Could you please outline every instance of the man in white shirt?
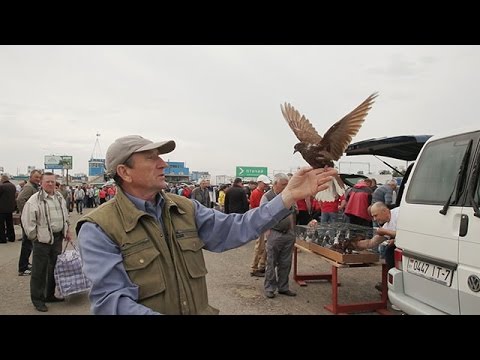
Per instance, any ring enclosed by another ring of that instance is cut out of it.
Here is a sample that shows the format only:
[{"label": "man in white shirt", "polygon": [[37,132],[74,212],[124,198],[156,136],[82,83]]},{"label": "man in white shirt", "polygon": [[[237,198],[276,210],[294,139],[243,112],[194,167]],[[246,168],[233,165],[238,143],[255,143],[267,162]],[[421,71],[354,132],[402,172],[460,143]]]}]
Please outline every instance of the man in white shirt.
[{"label": "man in white shirt", "polygon": [[[384,252],[384,257],[388,269],[395,267],[394,256],[396,231],[398,214],[399,212],[399,207],[390,210],[383,202],[376,202],[371,206],[370,210],[373,220],[382,225],[383,226],[376,230],[376,233],[372,239],[360,240],[353,243],[356,249],[365,249],[377,247],[384,242],[385,247]],[[382,291],[382,283],[380,282],[375,285],[376,290]],[[392,304],[392,309],[399,311],[400,309]]]},{"label": "man in white shirt", "polygon": [[397,221],[399,209],[398,207],[391,210],[382,202],[376,202],[371,206],[370,211],[372,217],[378,224],[382,224],[382,226],[376,230],[376,233],[372,239],[360,240],[354,243],[355,249],[365,249],[377,247],[386,240],[386,244],[385,260],[389,269],[394,266],[394,261],[393,256],[395,247],[394,243],[395,241]]}]

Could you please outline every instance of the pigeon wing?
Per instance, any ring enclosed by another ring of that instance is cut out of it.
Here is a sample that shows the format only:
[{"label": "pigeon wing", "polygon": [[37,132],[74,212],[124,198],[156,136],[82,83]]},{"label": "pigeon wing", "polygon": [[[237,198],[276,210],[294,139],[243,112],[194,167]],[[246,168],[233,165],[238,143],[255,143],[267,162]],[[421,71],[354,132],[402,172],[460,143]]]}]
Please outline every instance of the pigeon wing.
[{"label": "pigeon wing", "polygon": [[330,152],[333,160],[337,160],[341,157],[348,146],[361,127],[374,101],[373,100],[379,95],[375,93],[370,96],[356,108],[333,125],[329,129],[324,135],[322,142],[322,144],[326,150]]},{"label": "pigeon wing", "polygon": [[322,137],[318,133],[310,122],[305,116],[300,114],[293,106],[286,102],[283,106],[281,104],[281,110],[284,117],[290,127],[301,142],[317,144],[322,141]]}]

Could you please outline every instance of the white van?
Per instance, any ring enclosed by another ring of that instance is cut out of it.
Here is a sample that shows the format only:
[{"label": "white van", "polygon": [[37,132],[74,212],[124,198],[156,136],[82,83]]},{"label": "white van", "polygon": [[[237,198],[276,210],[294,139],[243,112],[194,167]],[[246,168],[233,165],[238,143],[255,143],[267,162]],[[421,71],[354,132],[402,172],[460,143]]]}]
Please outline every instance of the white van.
[{"label": "white van", "polygon": [[478,128],[436,136],[429,139],[421,151],[406,183],[403,197],[401,201],[397,228],[395,262],[397,266],[389,271],[388,282],[390,301],[408,314],[480,314],[480,214],[479,210],[480,196],[479,174],[480,162],[480,132]]},{"label": "white van", "polygon": [[[395,268],[390,269],[388,276],[389,300],[407,314],[480,314],[480,184],[479,180],[480,160],[480,130],[478,127],[461,131],[453,131],[449,133],[432,137],[420,146],[418,157],[414,165],[407,170],[400,191],[404,193],[399,200],[400,207],[397,225],[395,260]],[[353,145],[347,155],[371,154],[378,155],[382,146],[389,142],[388,153],[383,155],[398,158],[394,143],[387,139],[371,139],[367,145],[360,143]]]}]

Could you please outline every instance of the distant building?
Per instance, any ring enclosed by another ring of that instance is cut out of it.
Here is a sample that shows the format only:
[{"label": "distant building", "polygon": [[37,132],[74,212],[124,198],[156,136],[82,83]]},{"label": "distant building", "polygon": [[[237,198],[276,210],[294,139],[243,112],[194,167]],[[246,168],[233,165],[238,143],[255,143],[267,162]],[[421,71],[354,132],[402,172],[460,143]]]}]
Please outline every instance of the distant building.
[{"label": "distant building", "polygon": [[99,176],[104,174],[105,172],[105,159],[97,158],[93,158],[88,161],[88,168],[89,168],[88,172],[88,176]]},{"label": "distant building", "polygon": [[211,176],[210,176],[209,172],[201,171],[192,171],[190,178],[192,182],[197,182],[202,179],[205,179],[210,180]]},{"label": "distant building", "polygon": [[23,180],[28,181],[29,179],[29,175],[24,174],[20,174],[15,176],[10,176],[11,180],[15,180],[17,182],[15,182],[16,184],[21,181]]},{"label": "distant building", "polygon": [[190,175],[189,168],[185,167],[185,162],[179,162],[167,161],[168,167],[164,171],[165,176],[167,182],[171,183],[175,183],[190,182]]},{"label": "distant building", "polygon": [[72,176],[71,177],[72,182],[79,183],[77,182],[86,183],[88,180],[88,178],[86,174],[81,173],[77,173]]},{"label": "distant building", "polygon": [[217,175],[215,178],[215,185],[226,184],[232,184],[234,180],[234,178],[233,176],[223,175]]}]

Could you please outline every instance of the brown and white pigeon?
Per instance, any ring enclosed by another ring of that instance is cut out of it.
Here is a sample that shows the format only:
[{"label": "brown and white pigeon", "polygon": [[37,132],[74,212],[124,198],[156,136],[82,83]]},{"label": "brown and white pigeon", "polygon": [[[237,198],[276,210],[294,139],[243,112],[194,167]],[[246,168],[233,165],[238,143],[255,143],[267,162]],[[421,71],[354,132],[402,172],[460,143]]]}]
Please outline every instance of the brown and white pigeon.
[{"label": "brown and white pigeon", "polygon": [[353,138],[358,132],[364,121],[375,99],[378,95],[375,93],[371,95],[355,109],[329,128],[322,138],[315,129],[307,118],[299,113],[293,106],[288,103],[281,105],[281,110],[284,117],[290,127],[300,141],[294,147],[294,152],[300,152],[304,159],[314,168],[322,168],[326,166],[333,167],[333,161],[337,160],[341,157]]}]

